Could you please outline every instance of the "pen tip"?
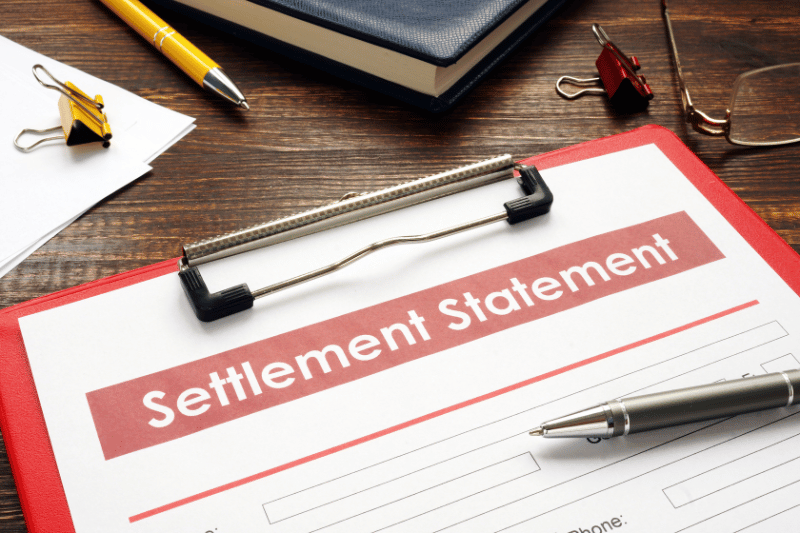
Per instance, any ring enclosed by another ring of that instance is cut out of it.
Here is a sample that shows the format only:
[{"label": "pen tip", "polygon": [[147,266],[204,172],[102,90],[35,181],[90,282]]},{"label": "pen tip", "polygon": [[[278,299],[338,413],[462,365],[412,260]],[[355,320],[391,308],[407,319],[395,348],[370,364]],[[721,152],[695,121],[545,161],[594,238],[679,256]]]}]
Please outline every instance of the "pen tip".
[{"label": "pen tip", "polygon": [[537,427],[529,431],[529,435],[532,436],[542,436],[543,434],[543,428],[541,427]]},{"label": "pen tip", "polygon": [[207,71],[203,79],[203,87],[217,94],[232,103],[246,110],[250,110],[245,97],[234,83],[224,72],[220,67],[215,67]]}]

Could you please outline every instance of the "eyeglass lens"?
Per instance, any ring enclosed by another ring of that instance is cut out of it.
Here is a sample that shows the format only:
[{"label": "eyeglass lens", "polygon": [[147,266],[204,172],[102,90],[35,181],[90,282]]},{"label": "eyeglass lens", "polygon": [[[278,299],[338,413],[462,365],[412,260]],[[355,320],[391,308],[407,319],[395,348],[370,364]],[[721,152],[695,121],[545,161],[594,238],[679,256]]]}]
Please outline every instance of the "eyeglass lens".
[{"label": "eyeglass lens", "polygon": [[730,127],[729,138],[732,142],[751,145],[767,145],[787,143],[800,140],[800,63],[792,63],[762,68],[744,73],[735,81],[730,106]]}]

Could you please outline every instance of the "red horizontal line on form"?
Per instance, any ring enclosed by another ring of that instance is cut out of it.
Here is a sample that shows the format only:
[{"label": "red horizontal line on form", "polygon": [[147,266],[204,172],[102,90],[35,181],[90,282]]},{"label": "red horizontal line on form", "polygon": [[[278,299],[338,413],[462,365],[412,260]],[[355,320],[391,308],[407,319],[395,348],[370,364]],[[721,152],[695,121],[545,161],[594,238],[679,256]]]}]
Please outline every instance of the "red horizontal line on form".
[{"label": "red horizontal line on form", "polygon": [[128,522],[133,523],[200,500],[272,475],[355,446],[424,422],[463,408],[491,399],[526,386],[608,358],[614,355],[651,343],[754,306],[759,304],[757,299],[726,310],[635,342],[522,381],[402,423],[319,452],[220,486],[202,492],[130,517]]}]

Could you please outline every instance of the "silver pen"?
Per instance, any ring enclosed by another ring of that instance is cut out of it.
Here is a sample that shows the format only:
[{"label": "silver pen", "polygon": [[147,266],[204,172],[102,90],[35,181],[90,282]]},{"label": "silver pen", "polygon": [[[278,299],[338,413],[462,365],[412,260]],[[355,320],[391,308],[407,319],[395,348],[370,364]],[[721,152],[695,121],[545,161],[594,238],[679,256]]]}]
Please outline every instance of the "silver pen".
[{"label": "silver pen", "polygon": [[609,401],[600,405],[579,411],[544,423],[528,432],[533,436],[550,437],[607,438],[706,420],[727,417],[767,409],[792,406],[800,401],[800,395],[796,396],[794,391],[800,384],[800,370],[790,370],[758,376]]}]

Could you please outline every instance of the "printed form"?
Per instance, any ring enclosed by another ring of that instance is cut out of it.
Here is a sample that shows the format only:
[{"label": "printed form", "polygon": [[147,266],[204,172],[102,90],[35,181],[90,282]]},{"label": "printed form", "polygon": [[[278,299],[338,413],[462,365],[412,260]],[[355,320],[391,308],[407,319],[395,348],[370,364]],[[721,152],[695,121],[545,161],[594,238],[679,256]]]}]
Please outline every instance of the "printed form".
[{"label": "printed form", "polygon": [[[500,223],[430,243],[386,249],[328,276],[256,301],[252,309],[207,325],[196,320],[174,274],[19,319],[60,474],[77,532],[205,533],[294,532],[525,532],[574,533],[778,531],[800,520],[800,419],[796,408],[779,409],[602,441],[533,439],[526,432],[546,420],[614,398],[800,367],[800,299],[654,144],[542,171],[555,199],[551,213],[515,226]],[[246,281],[253,289],[328,264],[365,245],[387,237],[425,233],[502,211],[502,204],[523,194],[513,179],[200,267],[212,292]]]}]

